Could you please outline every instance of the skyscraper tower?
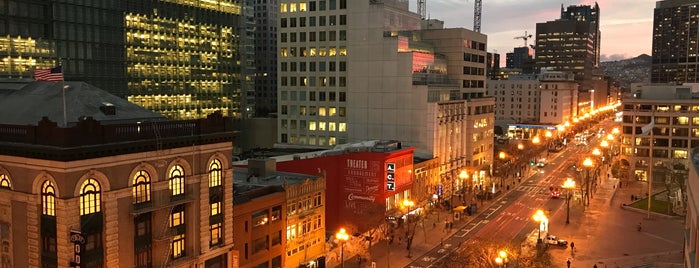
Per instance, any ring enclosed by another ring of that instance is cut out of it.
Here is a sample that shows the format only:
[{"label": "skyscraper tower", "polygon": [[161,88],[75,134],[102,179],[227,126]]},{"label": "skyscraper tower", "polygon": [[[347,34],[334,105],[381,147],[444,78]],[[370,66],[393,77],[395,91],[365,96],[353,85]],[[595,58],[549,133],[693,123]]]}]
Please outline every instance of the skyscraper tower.
[{"label": "skyscraper tower", "polygon": [[573,5],[569,6],[565,10],[561,4],[561,19],[566,20],[585,21],[590,22],[591,30],[593,37],[593,46],[595,49],[595,67],[599,67],[600,53],[601,33],[599,29],[600,21],[600,10],[596,1],[594,7],[587,5]]},{"label": "skyscraper tower", "polygon": [[697,83],[699,80],[699,70],[697,66],[699,59],[697,52],[699,48],[699,19],[696,15],[699,11],[699,1],[685,0],[667,0],[657,2],[654,11],[652,54],[651,79],[651,83]]},{"label": "skyscraper tower", "polygon": [[55,64],[61,64],[66,80],[77,80],[87,82],[141,106],[174,119],[186,119],[201,118],[219,109],[226,116],[241,117],[241,99],[243,92],[242,60],[240,45],[247,37],[242,31],[246,28],[241,17],[243,5],[241,0],[222,0],[200,1],[167,0],[83,1],[60,1],[56,0],[36,1],[13,1],[12,8],[0,8],[0,16],[7,27],[0,27],[0,43],[10,44],[0,48],[0,57],[9,59],[0,63],[0,77],[31,77],[33,69],[51,67]]}]

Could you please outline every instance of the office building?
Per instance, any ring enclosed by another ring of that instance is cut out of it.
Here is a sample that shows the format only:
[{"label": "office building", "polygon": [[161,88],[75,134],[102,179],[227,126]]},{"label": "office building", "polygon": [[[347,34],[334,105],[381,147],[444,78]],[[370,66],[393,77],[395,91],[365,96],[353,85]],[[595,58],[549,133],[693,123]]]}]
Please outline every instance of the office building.
[{"label": "office building", "polygon": [[564,9],[563,5],[561,5],[561,15],[560,19],[562,20],[585,21],[590,22],[591,30],[593,37],[594,58],[595,58],[594,66],[595,68],[599,67],[601,41],[600,22],[600,10],[599,6],[597,2],[595,2],[594,6],[586,5],[571,5]]},{"label": "office building", "polygon": [[[236,189],[236,196],[243,195],[256,201],[245,205],[245,216],[238,219],[251,223],[252,228],[245,228],[245,232],[238,232],[233,235],[237,250],[246,252],[241,258],[241,268],[248,267],[265,267],[269,264],[273,267],[285,267],[289,268],[304,267],[322,267],[313,264],[325,264],[326,250],[326,204],[326,181],[325,174],[314,170],[306,174],[277,171],[277,165],[275,159],[248,159],[246,168],[234,168],[234,174]],[[261,204],[258,200],[264,198],[262,193],[267,196]],[[240,201],[233,209],[239,209]],[[327,210],[332,214],[333,209]]]},{"label": "office building", "polygon": [[[686,170],[689,165],[689,155],[690,149],[699,146],[699,106],[697,102],[698,97],[696,90],[689,86],[659,85],[644,85],[636,89],[630,94],[622,98],[623,114],[621,129],[620,160],[621,174],[623,179],[633,181],[648,181],[650,176],[650,165],[653,165],[653,177],[654,183],[662,184],[670,171],[679,170]],[[644,134],[644,126],[649,130]],[[649,126],[653,126],[651,134]]]},{"label": "office building", "polygon": [[3,265],[10,267],[154,267],[231,267],[238,253],[233,250],[233,193],[231,161],[233,133],[230,120],[219,113],[210,114],[206,119],[171,121],[83,82],[65,82],[69,87],[66,96],[70,101],[68,128],[63,126],[62,83],[7,81],[0,83],[0,102],[2,130],[0,134],[0,204],[0,229],[13,231],[3,233]]},{"label": "office building", "polygon": [[514,52],[506,53],[506,68],[513,69],[521,69],[523,73],[528,74],[535,73],[534,66],[534,52],[533,48],[529,47],[515,47],[513,51]]},{"label": "office building", "polygon": [[277,112],[277,46],[277,34],[279,7],[279,1],[275,0],[266,0],[264,1],[255,1],[254,6],[255,34],[254,32],[255,48],[255,65],[256,69],[255,78],[255,98],[256,116],[261,117],[266,117]]},{"label": "office building", "polygon": [[699,1],[693,0],[667,0],[656,2],[656,6],[654,10],[653,31],[652,56],[651,75],[651,83],[673,83],[677,84],[688,83],[695,83],[699,82],[699,59],[696,44],[699,40],[699,19],[696,15],[699,11]]},{"label": "office building", "polygon": [[245,81],[248,74],[244,71],[252,67],[251,58],[241,46],[249,43],[246,33],[247,22],[242,16],[243,5],[237,0],[190,1],[182,0],[75,1],[48,0],[44,1],[16,1],[6,2],[6,8],[0,9],[1,24],[0,31],[0,57],[7,60],[0,61],[0,77],[31,78],[34,69],[51,67],[61,64],[66,81],[84,81],[138,105],[173,119],[186,119],[203,118],[215,111],[221,111],[225,116],[244,117],[244,104],[248,102],[246,89],[252,84]]},{"label": "office building", "polygon": [[279,52],[280,50],[279,135],[279,146],[301,146],[321,148],[370,140],[399,140],[407,146],[416,147],[416,154],[439,158],[443,163],[443,178],[451,178],[466,166],[475,172],[487,171],[492,160],[492,147],[493,99],[484,97],[486,73],[486,36],[466,29],[441,29],[438,23],[430,23],[429,28],[422,30],[419,14],[408,11],[408,2],[394,0],[349,2],[348,1],[311,1],[306,4],[287,1],[281,1]]},{"label": "office building", "polygon": [[525,75],[511,76],[506,80],[489,80],[487,86],[487,95],[495,97],[496,101],[495,110],[495,124],[504,130],[513,125],[525,124],[532,125],[546,125],[554,127],[569,122],[578,115],[577,105],[578,99],[578,84],[573,78],[572,74],[554,71],[545,71],[537,75]]},{"label": "office building", "polygon": [[579,6],[570,6],[565,10],[561,6],[561,19],[536,24],[536,42],[535,47],[536,53],[535,60],[536,68],[540,70],[544,68],[573,73],[580,86],[580,91],[587,91],[595,89],[592,84],[593,73],[599,64],[599,51],[601,36],[599,29],[599,7],[596,3],[594,7],[585,5]]}]

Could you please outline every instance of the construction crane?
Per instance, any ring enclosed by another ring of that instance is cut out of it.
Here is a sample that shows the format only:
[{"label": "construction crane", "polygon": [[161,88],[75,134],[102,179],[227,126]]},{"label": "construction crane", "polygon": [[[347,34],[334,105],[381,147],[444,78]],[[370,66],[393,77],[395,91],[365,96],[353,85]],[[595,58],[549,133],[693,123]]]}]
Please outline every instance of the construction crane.
[{"label": "construction crane", "polygon": [[474,31],[480,33],[481,31],[481,20],[482,4],[482,0],[475,0],[474,5]]},{"label": "construction crane", "polygon": [[426,0],[417,0],[417,7],[418,13],[423,20],[426,19]]},{"label": "construction crane", "polygon": [[532,37],[532,35],[527,33],[527,31],[524,32],[526,33],[522,36],[518,36],[513,38],[516,39],[523,39],[524,41],[524,47],[525,47],[529,46],[527,44],[527,40]]}]

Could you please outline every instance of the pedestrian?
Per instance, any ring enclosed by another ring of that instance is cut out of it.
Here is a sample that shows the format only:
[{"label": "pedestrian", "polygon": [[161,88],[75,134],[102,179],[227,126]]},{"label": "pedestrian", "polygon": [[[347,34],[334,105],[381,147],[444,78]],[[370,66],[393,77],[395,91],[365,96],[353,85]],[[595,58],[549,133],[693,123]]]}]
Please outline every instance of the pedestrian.
[{"label": "pedestrian", "polygon": [[572,242],[570,243],[571,249],[571,251],[574,251],[574,246],[575,246],[574,242]]},{"label": "pedestrian", "polygon": [[566,263],[567,263],[567,267],[570,268],[571,262],[569,258]]}]

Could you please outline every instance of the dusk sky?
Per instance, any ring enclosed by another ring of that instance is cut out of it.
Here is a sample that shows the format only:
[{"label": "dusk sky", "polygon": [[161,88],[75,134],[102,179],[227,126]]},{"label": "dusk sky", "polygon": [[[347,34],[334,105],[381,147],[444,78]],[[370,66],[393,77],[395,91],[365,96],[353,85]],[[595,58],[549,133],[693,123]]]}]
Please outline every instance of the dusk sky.
[{"label": "dusk sky", "polygon": [[[536,23],[557,20],[560,16],[561,3],[566,7],[570,5],[594,5],[595,1],[547,0],[482,0],[482,11],[481,32],[488,36],[488,51],[500,53],[504,64],[505,53],[512,52],[514,47],[524,46],[524,41],[520,39],[513,39],[517,36],[523,36],[525,31],[534,36],[528,40],[528,44],[534,44],[536,28]],[[656,0],[597,0],[600,9],[601,53],[601,61],[606,61],[632,58],[644,53],[651,56],[653,13]],[[445,27],[473,29],[473,10],[474,0],[427,0],[427,17],[444,21]],[[410,0],[410,10],[417,12],[416,4],[418,0]]]}]

